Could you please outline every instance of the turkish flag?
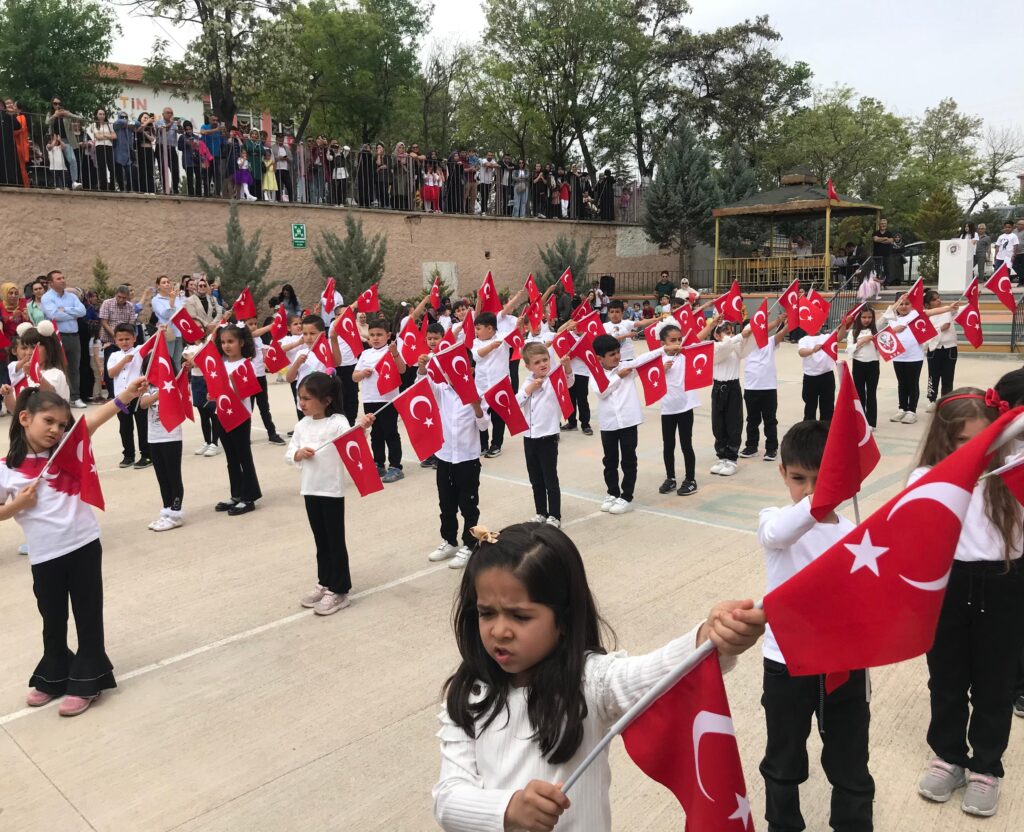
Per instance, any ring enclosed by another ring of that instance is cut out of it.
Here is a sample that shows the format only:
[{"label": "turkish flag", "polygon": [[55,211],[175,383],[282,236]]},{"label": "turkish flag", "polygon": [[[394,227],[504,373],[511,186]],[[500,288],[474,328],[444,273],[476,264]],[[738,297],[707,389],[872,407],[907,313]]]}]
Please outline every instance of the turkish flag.
[{"label": "turkish flag", "polygon": [[492,411],[496,412],[506,424],[511,435],[516,435],[527,430],[528,425],[518,402],[509,377],[505,376],[482,395],[484,399]]},{"label": "turkish flag", "polygon": [[743,299],[738,282],[734,280],[728,292],[723,295],[714,301],[714,307],[718,313],[727,321],[734,322],[742,322],[745,315],[745,310],[743,304]]},{"label": "turkish flag", "polygon": [[704,319],[703,314],[694,312],[689,308],[685,306],[681,306],[672,313],[672,317],[677,321],[681,330],[683,337],[683,345],[686,346],[699,341],[699,335],[704,327]]},{"label": "turkish flag", "polygon": [[427,378],[423,377],[394,399],[393,404],[401,418],[417,458],[422,461],[433,455],[442,447],[444,440],[443,429],[437,403]]},{"label": "turkish flag", "polygon": [[913,319],[908,325],[918,343],[922,344],[938,336],[938,332],[927,316],[919,312],[918,316]]},{"label": "turkish flag", "polygon": [[849,328],[854,322],[864,308],[868,306],[868,302],[864,301],[853,308],[843,316],[842,325],[845,328]]},{"label": "turkish flag", "polygon": [[542,295],[537,286],[536,282],[532,273],[531,272],[526,280],[524,287],[528,294],[529,299],[531,303],[539,301],[541,299]]},{"label": "turkish flag", "polygon": [[264,353],[264,362],[267,372],[272,374],[277,373],[290,365],[286,354],[282,346],[279,341],[274,339]]},{"label": "turkish flag", "polygon": [[600,319],[600,314],[596,311],[594,311],[583,318],[578,320],[578,324],[576,330],[582,337],[589,337],[591,341],[595,338],[606,334],[605,330]]},{"label": "turkish flag", "polygon": [[13,391],[16,398],[22,391],[28,387],[29,380],[27,375],[23,375],[19,381],[15,382],[13,386]]},{"label": "turkish flag", "polygon": [[195,418],[193,411],[193,403],[191,394],[190,373],[187,369],[182,368],[175,380],[176,385],[184,414],[188,420],[194,422]]},{"label": "turkish flag", "polygon": [[827,197],[829,201],[839,201],[839,196],[830,177],[827,181]]},{"label": "turkish flag", "polygon": [[355,427],[334,440],[333,443],[361,497],[384,489],[384,487],[375,464],[363,428]]},{"label": "turkish flag", "polygon": [[467,350],[471,350],[475,339],[475,324],[472,310],[468,308],[461,330],[464,338],[463,343]]},{"label": "turkish flag", "polygon": [[512,349],[511,360],[513,360],[521,358],[521,351],[525,343],[522,333],[517,327],[510,332],[503,340]]},{"label": "turkish flag", "polygon": [[476,389],[473,372],[465,345],[458,345],[451,348],[435,354],[435,359],[448,381],[453,390],[458,394],[463,404],[469,405],[480,400]]},{"label": "turkish flag", "polygon": [[838,329],[832,331],[827,338],[821,345],[821,349],[835,362],[838,358]]},{"label": "turkish flag", "polygon": [[223,360],[212,339],[198,351],[193,358],[193,362],[205,378],[209,392],[213,395],[227,391],[233,392],[230,386]]},{"label": "turkish flag", "polygon": [[880,356],[886,361],[890,361],[895,357],[905,352],[905,348],[896,334],[887,326],[881,330],[875,335],[874,340],[876,348]]},{"label": "turkish flag", "polygon": [[584,299],[572,312],[570,316],[571,320],[579,321],[592,313],[593,311],[588,299]]},{"label": "turkish flag", "polygon": [[440,309],[441,299],[439,277],[435,277],[430,292],[430,305],[436,310]]},{"label": "turkish flag", "polygon": [[575,294],[574,283],[571,268],[567,267],[559,278],[560,283],[567,293],[571,296]]},{"label": "turkish flag", "polygon": [[249,288],[245,287],[232,307],[236,320],[241,323],[250,318],[256,317],[257,311],[255,303]]},{"label": "turkish flag", "polygon": [[975,485],[991,459],[989,448],[1011,421],[1024,412],[1020,406],[1000,418],[882,506],[816,560],[764,597],[764,611],[792,675],[829,674],[899,662],[925,653],[932,645],[955,550]]},{"label": "turkish flag", "polygon": [[548,318],[549,322],[554,322],[558,320],[557,304],[557,300],[556,296],[552,294],[548,300]]},{"label": "turkish flag", "polygon": [[796,316],[797,314],[800,296],[800,287],[798,279],[794,279],[782,294],[779,299],[779,304],[788,315]]},{"label": "turkish flag", "polygon": [[1007,308],[1011,313],[1015,312],[1016,306],[1016,302],[1012,292],[1008,261],[1004,260],[985,284],[986,289],[996,294],[999,299]]},{"label": "turkish flag", "polygon": [[241,399],[229,385],[224,389],[210,397],[215,399],[215,405],[217,418],[224,430],[228,432],[232,431],[249,419],[251,415]]},{"label": "turkish flag", "polygon": [[235,390],[238,396],[243,399],[255,396],[262,392],[262,388],[255,374],[255,370],[251,361],[246,359],[230,374]]},{"label": "turkish flag", "polygon": [[970,302],[959,312],[954,321],[960,325],[963,331],[964,335],[975,349],[979,348],[983,343],[983,334],[981,324],[980,312],[976,301]]},{"label": "turkish flag", "polygon": [[528,303],[526,311],[531,331],[535,332],[539,330],[543,321],[543,308],[539,299]]},{"label": "turkish flag", "polygon": [[907,293],[907,299],[911,305],[920,315],[924,315],[924,298],[923,279],[919,277]]},{"label": "turkish flag", "polygon": [[88,427],[84,418],[79,418],[64,437],[57,449],[41,469],[40,478],[53,489],[65,494],[78,495],[82,501],[101,510],[106,508],[91,443]]},{"label": "turkish flag", "polygon": [[812,288],[807,291],[806,297],[809,302],[821,309],[823,309],[827,316],[830,310],[830,303],[814,289]]},{"label": "turkish flag", "polygon": [[334,364],[335,360],[332,350],[325,333],[321,332],[317,339],[311,347],[311,354],[327,367],[326,372],[332,376],[335,372]]},{"label": "turkish flag", "polygon": [[964,293],[968,303],[973,303],[977,306],[979,302],[980,289],[979,288],[979,281],[976,276],[967,287]]},{"label": "turkish flag", "polygon": [[429,353],[429,348],[423,335],[410,315],[406,320],[396,339],[401,356],[406,365],[415,365],[420,355]]},{"label": "turkish flag", "polygon": [[586,365],[600,392],[604,391],[610,382],[605,371],[592,347],[592,339],[586,336],[580,338],[570,352],[571,356],[583,361]]},{"label": "turkish flag", "polygon": [[551,345],[560,359],[571,352],[577,341],[577,339],[571,330],[566,330],[557,334],[553,340]]},{"label": "turkish flag", "polygon": [[183,306],[173,314],[171,318],[171,322],[180,332],[184,341],[189,344],[199,343],[205,336],[205,331],[191,316]]},{"label": "turkish flag", "polygon": [[819,522],[841,503],[853,497],[859,490],[864,480],[874,470],[880,459],[880,453],[856,392],[848,366],[843,362],[839,364],[841,377],[839,390],[812,499],[811,513]]},{"label": "turkish flag", "polygon": [[714,342],[706,341],[684,348],[682,352],[684,363],[684,390],[689,391],[712,386],[713,380]]},{"label": "turkish flag", "polygon": [[667,392],[667,385],[663,359],[659,356],[640,365],[633,366],[640,380],[645,399],[645,405],[650,406],[665,396]]},{"label": "turkish flag", "polygon": [[333,313],[335,306],[336,280],[330,276],[327,280],[325,289],[321,297],[323,311],[329,314]]},{"label": "turkish flag", "polygon": [[993,474],[999,476],[1003,481],[1006,486],[1020,503],[1024,505],[1024,455],[1008,464],[1001,467],[993,472]]},{"label": "turkish flag", "polygon": [[352,352],[354,357],[358,357],[364,349],[362,339],[359,333],[354,312],[351,307],[346,307],[336,318],[333,324],[334,332],[342,339]]},{"label": "turkish flag", "polygon": [[359,311],[366,313],[372,313],[379,312],[378,284],[376,282],[360,294],[357,300],[357,307]]},{"label": "turkish flag", "polygon": [[277,340],[287,337],[288,333],[288,316],[284,305],[282,303],[276,311],[271,324],[270,334],[272,339]]},{"label": "turkish flag", "polygon": [[438,385],[443,385],[448,383],[443,373],[433,358],[426,365],[426,373],[431,381]]},{"label": "turkish flag", "polygon": [[[161,424],[168,433],[174,430],[186,419],[186,408],[182,401],[174,370],[164,338],[159,338],[156,343],[147,376],[149,383],[159,391],[158,413]],[[187,411],[191,411],[190,402]]]},{"label": "turkish flag", "polygon": [[492,274],[489,270],[480,288],[479,293],[481,304],[480,308],[482,312],[491,312],[496,314],[502,310],[502,304],[493,280]]},{"label": "turkish flag", "polygon": [[378,376],[376,384],[378,392],[383,396],[401,386],[401,375],[394,357],[389,349],[375,365],[374,370]]},{"label": "turkish flag", "polygon": [[457,335],[453,326],[447,330],[438,343],[436,351],[441,351],[457,343]]},{"label": "turkish flag", "polygon": [[768,308],[767,299],[764,299],[750,320],[751,333],[758,348],[762,349],[767,346],[769,339],[767,324],[767,320]]},{"label": "turkish flag", "polygon": [[41,354],[40,345],[36,344],[33,349],[29,362],[26,368],[26,377],[36,386],[40,383],[41,373]]},{"label": "turkish flag", "polygon": [[813,302],[808,298],[804,298],[800,300],[798,311],[798,326],[810,335],[817,335],[827,319],[829,312]]},{"label": "turkish flag", "polygon": [[686,816],[685,829],[695,832],[742,832],[754,829],[736,737],[717,652],[712,651],[628,725],[622,734],[625,749],[636,765],[649,777],[667,787],[681,804]]},{"label": "turkish flag", "polygon": [[[156,341],[158,337],[163,337],[162,333],[158,331],[153,334],[150,338],[145,341],[137,353],[140,359],[144,359],[149,356],[153,349]],[[214,344],[214,352],[216,348]]]},{"label": "turkish flag", "polygon": [[569,391],[567,379],[563,366],[557,366],[549,373],[548,378],[553,388],[557,398],[563,418],[569,419],[574,412],[574,408]]},{"label": "turkish flag", "polygon": [[644,328],[644,335],[649,350],[652,351],[660,347],[660,343],[659,336],[655,334],[656,324],[652,324]]}]

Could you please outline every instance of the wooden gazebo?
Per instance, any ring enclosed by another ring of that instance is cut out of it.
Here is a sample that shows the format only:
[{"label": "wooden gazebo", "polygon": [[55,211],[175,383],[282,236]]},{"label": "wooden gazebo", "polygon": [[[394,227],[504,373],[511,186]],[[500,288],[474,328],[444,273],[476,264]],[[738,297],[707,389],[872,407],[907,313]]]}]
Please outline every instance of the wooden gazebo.
[{"label": "wooden gazebo", "polygon": [[[831,281],[831,220],[835,217],[875,214],[880,217],[882,208],[844,194],[837,194],[838,199],[829,199],[827,189],[821,186],[816,178],[803,171],[781,176],[781,187],[770,191],[757,193],[731,204],[713,209],[712,214],[715,218],[714,289],[730,285],[735,278],[742,287],[768,289],[787,285],[794,278],[828,289]],[[722,258],[719,252],[719,226],[722,218],[762,218],[772,221],[770,240],[774,240],[774,222],[777,218],[796,219],[825,219],[824,252],[800,256],[787,252],[777,256],[774,251],[767,257],[761,255],[745,258]]]}]

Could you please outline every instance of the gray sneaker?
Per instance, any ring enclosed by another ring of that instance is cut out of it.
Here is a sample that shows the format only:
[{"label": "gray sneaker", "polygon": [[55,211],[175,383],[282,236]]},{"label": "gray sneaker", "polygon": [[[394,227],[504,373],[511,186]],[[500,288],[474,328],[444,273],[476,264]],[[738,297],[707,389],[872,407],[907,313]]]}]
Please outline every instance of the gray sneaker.
[{"label": "gray sneaker", "polygon": [[314,613],[318,615],[330,615],[340,610],[348,607],[351,603],[347,594],[337,594],[330,591],[326,591],[320,601],[313,606]]},{"label": "gray sneaker", "polygon": [[1000,787],[1000,778],[984,774],[971,773],[968,779],[967,786],[961,807],[964,812],[971,815],[986,817],[994,816],[997,812]]},{"label": "gray sneaker", "polygon": [[301,606],[308,608],[314,608],[316,604],[320,602],[327,591],[327,589],[321,585],[317,584],[311,593],[303,597],[300,602]]},{"label": "gray sneaker", "polygon": [[401,469],[394,467],[389,467],[381,478],[383,483],[388,484],[396,482],[404,478],[404,473]]},{"label": "gray sneaker", "polygon": [[967,784],[965,772],[962,767],[948,763],[939,758],[933,758],[919,780],[918,793],[922,796],[935,802],[943,803],[948,801],[952,796],[953,792]]}]

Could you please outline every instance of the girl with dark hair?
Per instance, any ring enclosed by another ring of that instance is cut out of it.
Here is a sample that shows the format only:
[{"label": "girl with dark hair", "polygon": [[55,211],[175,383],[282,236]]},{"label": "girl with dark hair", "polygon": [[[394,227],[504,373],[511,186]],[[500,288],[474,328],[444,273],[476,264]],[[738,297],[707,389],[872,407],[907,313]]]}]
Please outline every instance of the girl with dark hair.
[{"label": "girl with dark hair", "polygon": [[440,714],[442,763],[439,781],[433,790],[435,817],[443,829],[500,828],[503,819],[506,828],[552,829],[568,832],[606,832],[611,829],[609,794],[610,774],[607,750],[588,768],[573,790],[573,807],[559,786],[617,719],[647,691],[709,638],[723,655],[737,655],[752,646],[764,631],[764,615],[749,601],[725,601],[715,605],[706,621],[651,654],[631,658],[606,652],[605,626],[591,594],[582,557],[567,534],[546,523],[523,523],[506,527],[499,535],[474,526],[478,545],[470,558],[454,606],[453,625],[462,663],[445,684],[445,707]]},{"label": "girl with dark hair", "polygon": [[297,316],[302,314],[302,308],[293,287],[290,283],[282,284],[281,290],[278,295],[271,300],[271,306],[276,308],[283,303],[289,316]]},{"label": "girl with dark hair", "polygon": [[852,324],[847,340],[847,355],[851,363],[852,378],[868,424],[873,430],[877,425],[877,389],[880,372],[880,359],[874,343],[877,327],[874,308],[865,305]]}]

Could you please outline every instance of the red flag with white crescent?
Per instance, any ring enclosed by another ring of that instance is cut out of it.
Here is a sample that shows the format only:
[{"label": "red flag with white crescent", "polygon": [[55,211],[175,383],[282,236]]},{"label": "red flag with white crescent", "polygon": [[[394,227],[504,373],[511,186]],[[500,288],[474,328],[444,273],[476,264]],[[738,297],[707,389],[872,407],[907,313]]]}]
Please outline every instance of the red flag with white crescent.
[{"label": "red flag with white crescent", "polygon": [[531,272],[526,280],[524,287],[527,291],[529,300],[531,303],[539,301],[542,295]]},{"label": "red flag with white crescent", "polygon": [[312,355],[318,359],[326,368],[326,372],[332,376],[335,372],[335,358],[332,350],[325,333],[321,332],[311,348]]},{"label": "red flag with white crescent", "polygon": [[827,198],[831,201],[839,201],[839,196],[831,178],[827,179]]},{"label": "red flag with white crescent", "polygon": [[26,378],[35,385],[40,384],[41,374],[41,353],[40,344],[36,344],[33,349],[29,362],[26,368]]},{"label": "red flag with white crescent", "polygon": [[791,313],[795,315],[798,307],[800,295],[800,287],[798,279],[794,279],[786,289],[780,296],[779,300],[779,304],[787,314]]},{"label": "red flag with white crescent", "polygon": [[257,311],[254,299],[248,287],[245,287],[242,291],[232,307],[236,320],[241,323],[250,318],[256,317]]},{"label": "red flag with white crescent", "polygon": [[496,314],[502,310],[502,304],[493,279],[492,272],[488,271],[482,284],[479,291],[481,302],[480,308],[482,312],[491,312]]},{"label": "red flag with white crescent", "polygon": [[551,345],[560,359],[571,352],[577,341],[576,337],[571,330],[564,330],[556,335]]},{"label": "red flag with white crescent", "polygon": [[683,346],[687,346],[699,341],[699,335],[704,326],[704,319],[703,314],[694,312],[686,306],[681,306],[672,312],[672,317],[678,322],[683,338]]},{"label": "red flag with white crescent", "polygon": [[468,309],[461,328],[461,332],[463,335],[463,343],[467,350],[471,350],[475,339],[475,326],[473,313],[473,309]]},{"label": "red flag with white crescent", "polygon": [[420,355],[429,353],[429,349],[424,336],[410,315],[406,320],[396,339],[401,357],[408,367],[416,364]]},{"label": "red flag with white crescent", "polygon": [[714,342],[710,341],[705,341],[683,348],[682,353],[684,364],[684,390],[689,391],[712,386],[713,380]]},{"label": "red flag with white crescent", "polygon": [[505,376],[483,394],[483,398],[491,409],[498,414],[505,423],[511,435],[516,435],[527,430],[528,426],[524,415],[518,402],[509,377]]},{"label": "red flag with white crescent", "polygon": [[606,334],[605,330],[601,322],[600,315],[596,310],[586,316],[578,320],[576,331],[582,337],[588,337],[592,340],[602,335]]},{"label": "red flag with white crescent", "polygon": [[764,299],[750,320],[751,333],[759,350],[766,347],[768,343],[769,337],[767,325],[768,305],[767,299]]},{"label": "red flag with white crescent", "polygon": [[191,394],[191,383],[189,370],[183,367],[176,377],[175,381],[184,413],[188,420],[194,422],[195,418],[193,411],[193,402]]},{"label": "red flag with white crescent", "polygon": [[199,369],[206,381],[207,387],[212,399],[218,393],[227,391],[234,392],[231,388],[224,363],[214,341],[210,340],[195,355],[193,359],[194,366]]},{"label": "red flag with white crescent", "polygon": [[739,323],[743,321],[745,313],[742,294],[739,286],[738,281],[734,280],[729,290],[723,295],[714,301],[714,307],[718,313],[727,321]]},{"label": "red flag with white crescent", "polygon": [[288,336],[288,313],[283,303],[276,311],[271,324],[270,334],[272,339],[279,340]]},{"label": "red flag with white crescent", "polygon": [[576,308],[572,310],[570,317],[572,320],[579,321],[592,313],[593,311],[588,299],[584,299]]},{"label": "red flag with white crescent", "polygon": [[923,278],[919,277],[907,293],[907,300],[911,305],[920,315],[924,316],[924,297]]},{"label": "red flag with white crescent", "polygon": [[837,361],[838,357],[838,329],[832,331],[821,346],[822,351],[826,353],[833,361]]},{"label": "red flag with white crescent", "polygon": [[980,291],[978,278],[975,276],[965,290],[965,297],[968,303],[979,304],[979,299]]},{"label": "red flag with white crescent", "polygon": [[364,497],[372,493],[383,490],[384,486],[372,457],[372,453],[367,442],[364,430],[359,427],[355,427],[334,440],[333,443],[348,473],[360,495]]},{"label": "red flag with white crescent", "polygon": [[570,355],[584,362],[600,392],[604,392],[610,382],[605,371],[592,347],[593,338],[585,336],[580,338],[570,352]]},{"label": "red flag with white crescent", "polygon": [[357,301],[357,307],[360,312],[367,313],[374,313],[379,312],[379,307],[378,284],[374,283],[359,295]]},{"label": "red flag with white crescent", "polygon": [[897,356],[905,352],[905,348],[897,335],[887,326],[881,330],[875,335],[874,340],[876,348],[880,356],[886,361],[890,361]]},{"label": "red flag with white crescent", "polygon": [[334,278],[330,276],[327,280],[325,289],[321,297],[323,311],[330,315],[334,311],[336,300],[335,296],[336,290],[336,282]]},{"label": "red flag with white crescent", "polygon": [[571,296],[575,294],[574,283],[571,268],[567,267],[559,278],[559,282],[567,293]]},{"label": "red flag with white crescent", "polygon": [[522,347],[525,345],[525,340],[518,327],[512,330],[503,340],[512,350],[510,360],[520,359]]},{"label": "red flag with white crescent", "polygon": [[195,344],[202,340],[205,336],[205,331],[192,317],[184,307],[180,307],[171,318],[171,322],[180,332],[184,341],[188,344]]},{"label": "red flag with white crescent", "polygon": [[345,307],[341,313],[337,316],[333,324],[334,331],[345,343],[352,352],[354,357],[358,357],[364,349],[362,339],[359,332],[354,311],[349,307]]},{"label": "red flag with white crescent", "polygon": [[277,373],[289,366],[287,355],[279,341],[274,339],[264,353],[264,364],[268,373],[272,374]]},{"label": "red flag with white crescent", "polygon": [[427,378],[423,377],[395,398],[393,403],[404,425],[411,444],[418,459],[422,461],[433,455],[442,447],[444,440],[443,429],[437,403]]},{"label": "red flag with white crescent", "polygon": [[232,381],[236,392],[239,397],[243,399],[255,396],[262,392],[262,388],[256,376],[252,362],[246,358],[230,375]]},{"label": "red flag with white crescent", "polygon": [[548,377],[557,398],[563,418],[569,419],[575,410],[571,398],[566,374],[563,367],[558,365],[549,373]]},{"label": "red flag with white crescent", "polygon": [[[149,383],[159,391],[158,404],[158,415],[163,428],[169,433],[173,431],[186,420],[186,408],[181,399],[180,391],[165,339],[160,337],[155,344],[147,375]],[[191,411],[190,404],[187,411]]]},{"label": "red flag with white crescent", "polygon": [[650,352],[660,347],[660,341],[659,336],[654,332],[657,328],[657,324],[652,324],[645,327],[643,331],[644,331],[645,340]]},{"label": "red flag with white crescent", "polygon": [[557,299],[552,293],[548,300],[548,310],[547,314],[550,325],[558,320]]},{"label": "red flag with white crescent", "polygon": [[473,371],[465,345],[459,345],[435,354],[434,358],[452,388],[459,396],[462,403],[468,405],[480,400],[475,384]]},{"label": "red flag with white crescent", "polygon": [[855,306],[843,316],[842,325],[845,328],[849,328],[854,322],[865,308],[869,305],[867,301],[864,301]]},{"label": "red flag with white crescent", "polygon": [[85,418],[79,418],[64,437],[58,447],[41,470],[40,479],[53,489],[65,494],[76,495],[84,502],[101,510],[105,510],[105,503],[94,457],[88,427]]},{"label": "red flag with white crescent", "polygon": [[918,343],[922,344],[938,336],[938,333],[928,317],[920,312],[908,325]]},{"label": "red flag with white crescent", "polygon": [[539,330],[543,322],[543,308],[539,299],[528,304],[526,311],[531,331],[535,332]]},{"label": "red flag with white crescent", "polygon": [[430,304],[435,310],[439,309],[441,304],[440,283],[440,279],[438,275],[434,280],[430,292]]},{"label": "red flag with white crescent", "polygon": [[968,301],[967,305],[957,314],[955,321],[962,329],[965,337],[974,348],[978,349],[984,342],[981,322],[980,311],[977,302]]},{"label": "red flag with white crescent", "polygon": [[378,392],[383,396],[401,386],[401,376],[396,360],[389,349],[383,355],[373,369],[378,375],[376,384]]},{"label": "red flag with white crescent", "polygon": [[651,406],[665,396],[667,392],[667,386],[664,363],[660,355],[656,358],[634,366],[635,371],[640,379],[645,399],[645,406]]},{"label": "red flag with white crescent", "polygon": [[801,298],[798,308],[798,326],[810,335],[817,335],[821,329],[828,317],[828,311],[812,301],[808,298]]},{"label": "red flag with white crescent", "polygon": [[1016,301],[1012,291],[1008,261],[1004,260],[985,284],[986,289],[996,294],[998,298],[1011,313],[1015,312],[1016,306]]},{"label": "red flag with white crescent", "polygon": [[232,431],[252,416],[241,399],[229,384],[226,388],[210,398],[214,398],[217,418],[224,430],[228,432]]}]

